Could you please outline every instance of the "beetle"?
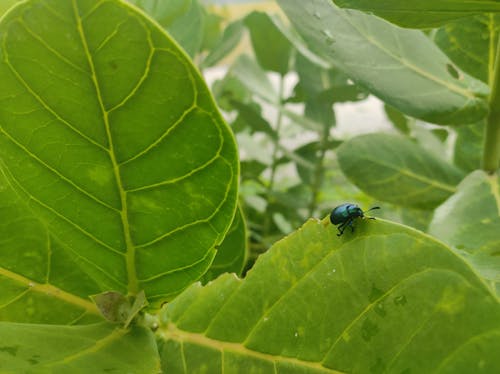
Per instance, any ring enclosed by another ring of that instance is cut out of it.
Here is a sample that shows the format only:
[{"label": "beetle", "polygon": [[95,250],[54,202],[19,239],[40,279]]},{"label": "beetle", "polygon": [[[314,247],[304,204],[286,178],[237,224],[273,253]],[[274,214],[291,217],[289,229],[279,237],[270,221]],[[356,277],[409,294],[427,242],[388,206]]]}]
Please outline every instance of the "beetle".
[{"label": "beetle", "polygon": [[[358,205],[351,203],[345,203],[338,206],[333,209],[330,215],[330,220],[332,224],[337,225],[338,231],[337,236],[341,236],[343,233],[346,227],[350,227],[352,232],[354,232],[354,228],[353,223],[355,219],[359,217],[364,218],[364,213],[377,209],[381,208],[377,206],[371,208],[364,212]],[[366,217],[370,219],[376,219],[373,217]]]}]

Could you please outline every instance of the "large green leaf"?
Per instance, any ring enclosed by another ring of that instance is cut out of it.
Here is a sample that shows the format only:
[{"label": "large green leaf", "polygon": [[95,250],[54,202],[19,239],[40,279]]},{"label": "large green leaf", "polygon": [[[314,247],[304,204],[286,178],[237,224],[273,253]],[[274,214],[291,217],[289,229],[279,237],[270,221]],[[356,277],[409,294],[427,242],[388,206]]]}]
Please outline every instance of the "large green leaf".
[{"label": "large green leaf", "polygon": [[337,153],[340,166],[343,172],[352,182],[366,193],[381,201],[385,201],[400,205],[406,205],[424,209],[434,208],[456,191],[456,186],[463,177],[462,172],[452,165],[433,155],[417,144],[402,136],[380,133],[375,133],[356,137],[344,143],[338,148]]},{"label": "large green leaf", "polygon": [[489,14],[469,18],[450,23],[439,29],[434,35],[434,40],[439,47],[463,70],[467,73],[487,83],[493,78],[494,64],[498,35],[500,28],[500,15]]},{"label": "large green leaf", "polygon": [[452,196],[436,210],[429,228],[429,233],[457,248],[473,253],[481,252],[500,256],[500,176],[490,176],[481,171],[475,171],[465,178],[458,187],[456,193]]},{"label": "large green leaf", "polygon": [[256,57],[260,65],[263,69],[277,72],[284,76],[289,69],[292,46],[290,42],[275,24],[276,21],[266,13],[254,11],[245,17],[245,24],[249,31],[252,44]]},{"label": "large green leaf", "polygon": [[500,296],[500,176],[490,176],[481,171],[475,171],[465,178],[460,184],[456,193],[435,210],[434,216],[429,227],[430,233],[462,252],[464,256],[472,265],[496,290]]},{"label": "large green leaf", "polygon": [[411,1],[391,0],[332,0],[338,5],[342,7],[359,9],[367,12],[375,14],[397,24],[407,27],[423,28],[439,26],[448,22],[475,14],[491,12],[500,12],[500,1],[496,0],[415,0]]},{"label": "large green leaf", "polygon": [[133,373],[139,374],[158,373],[160,364],[154,336],[149,330],[139,327],[134,327],[127,330],[106,323],[86,326],[54,326],[10,323],[0,322],[0,372],[5,373]]},{"label": "large green leaf", "polygon": [[430,122],[444,124],[461,124],[472,123],[485,117],[487,110],[486,96],[489,88],[483,83],[458,70],[444,53],[421,31],[402,29],[376,17],[356,11],[339,9],[328,0],[313,0],[309,1],[291,0],[279,0],[280,5],[313,50],[331,62],[358,83],[387,103],[404,113]]},{"label": "large green leaf", "polygon": [[162,342],[160,348],[163,371],[169,373],[340,373],[410,373],[448,372],[453,373],[493,373],[500,366],[500,303],[464,260],[449,248],[431,237],[406,227],[382,221],[358,221],[353,235],[349,231],[339,238],[334,227],[324,221],[310,220],[299,230],[276,244],[265,254],[261,256],[243,281],[232,275],[224,275],[205,287],[195,284],[162,309],[158,334]]},{"label": "large green leaf", "polygon": [[[231,222],[235,210],[238,166],[234,140],[227,126],[221,118],[203,81],[186,56],[166,34],[148,19],[126,4],[118,1],[25,1],[5,15],[0,25],[0,105],[0,165],[10,184],[44,225],[61,252],[78,262],[80,269],[91,278],[96,288],[134,294],[143,289],[150,301],[168,299],[197,279],[207,270]],[[50,271],[54,273],[68,264],[56,263]],[[22,273],[23,267],[19,263],[10,269],[15,273]]]},{"label": "large green leaf", "polygon": [[96,307],[87,296],[101,291],[99,285],[84,268],[81,257],[74,253],[65,249],[65,244],[57,240],[27,207],[15,192],[10,188],[0,171],[0,320],[21,322],[61,324],[90,323],[101,319]]}]

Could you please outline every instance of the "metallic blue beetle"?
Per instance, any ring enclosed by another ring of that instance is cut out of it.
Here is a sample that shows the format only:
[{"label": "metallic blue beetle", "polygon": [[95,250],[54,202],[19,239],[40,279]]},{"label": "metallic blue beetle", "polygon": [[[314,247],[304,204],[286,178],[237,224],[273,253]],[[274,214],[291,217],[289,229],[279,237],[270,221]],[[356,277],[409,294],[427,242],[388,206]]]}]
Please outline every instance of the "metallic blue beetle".
[{"label": "metallic blue beetle", "polygon": [[[373,207],[368,210],[364,212],[359,207],[358,205],[350,203],[346,203],[338,206],[333,209],[330,215],[330,219],[331,223],[337,226],[339,232],[336,236],[341,236],[343,233],[346,227],[350,227],[352,232],[354,231],[353,223],[355,219],[359,217],[364,218],[364,213],[376,209],[381,209],[377,206]],[[373,217],[366,217],[370,219],[376,219]]]}]

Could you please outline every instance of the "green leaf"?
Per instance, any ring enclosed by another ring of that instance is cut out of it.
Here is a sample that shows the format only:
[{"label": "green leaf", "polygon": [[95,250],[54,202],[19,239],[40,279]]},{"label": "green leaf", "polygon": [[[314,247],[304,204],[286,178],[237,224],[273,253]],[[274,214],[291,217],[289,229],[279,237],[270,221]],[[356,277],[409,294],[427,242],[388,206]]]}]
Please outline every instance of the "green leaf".
[{"label": "green leaf", "polygon": [[105,323],[85,326],[56,326],[10,323],[0,322],[0,335],[2,339],[0,346],[0,370],[5,373],[102,373],[106,372],[127,373],[157,373],[159,369],[159,359],[154,336],[150,330],[140,327],[133,327],[129,329],[118,328],[114,325]]},{"label": "green leaf", "polygon": [[481,252],[500,256],[500,235],[500,176],[490,176],[481,171],[475,171],[466,177],[459,185],[455,194],[435,210],[434,216],[429,228],[429,233],[436,237],[453,246],[471,253]]},{"label": "green leaf", "polygon": [[500,2],[493,0],[425,0],[412,1],[390,0],[332,0],[340,7],[352,8],[375,14],[397,24],[405,27],[422,28],[436,27],[457,19],[476,14],[492,12],[500,12]]},{"label": "green leaf", "polygon": [[388,104],[406,114],[429,122],[443,124],[463,124],[475,122],[485,117],[487,110],[487,103],[485,98],[488,93],[488,87],[483,83],[458,70],[444,53],[421,31],[401,29],[378,18],[356,11],[339,9],[328,0],[312,0],[307,2],[298,0],[280,0],[279,3],[292,22],[313,50],[330,61],[339,69],[348,75],[356,82]]},{"label": "green leaf", "polygon": [[275,130],[274,130],[266,119],[262,117],[262,111],[260,105],[254,102],[248,104],[235,100],[231,100],[231,103],[234,109],[238,110],[238,116],[233,124],[233,128],[235,132],[239,132],[235,128],[236,124],[238,124],[240,128],[249,128],[250,133],[258,132],[262,132],[268,135],[272,138],[276,138],[277,135]]},{"label": "green leaf", "polygon": [[246,262],[247,254],[247,237],[245,220],[240,207],[236,212],[236,213],[231,226],[224,240],[218,248],[217,254],[211,266],[202,279],[205,283],[216,278],[223,273],[234,273],[240,276]]},{"label": "green leaf", "polygon": [[312,52],[305,42],[297,32],[297,31],[288,24],[289,23],[285,24],[280,17],[275,16],[270,18],[273,22],[275,27],[277,27],[282,34],[289,40],[295,50],[302,56],[308,59],[312,63],[325,69],[333,68],[332,67],[331,63],[324,59],[320,56]]},{"label": "green leaf", "polygon": [[480,168],[483,152],[485,123],[486,122],[482,121],[471,125],[461,126],[456,128],[457,136],[454,148],[454,163],[464,171],[471,172]]},{"label": "green leaf", "polygon": [[279,104],[279,99],[278,94],[265,72],[257,62],[247,55],[244,54],[239,56],[231,67],[229,74],[239,79],[249,91],[267,102],[274,104]]},{"label": "green leaf", "polygon": [[182,18],[187,13],[191,7],[193,2],[192,0],[171,0],[167,2],[160,0],[128,0],[126,1],[140,8],[164,27],[168,27],[178,19]]},{"label": "green leaf", "polygon": [[282,105],[281,100],[272,83],[264,71],[257,62],[245,54],[239,56],[231,67],[228,73],[215,89],[217,97],[221,98],[224,109],[228,109],[227,99],[231,100],[233,97],[239,101],[244,102],[251,101],[251,96],[254,95],[259,98],[272,105],[285,116],[295,123],[300,125],[307,129],[319,131],[323,128],[320,124],[294,112]]},{"label": "green leaf", "polygon": [[[338,102],[355,101],[366,99],[367,93],[358,86],[352,83],[346,75],[333,68],[326,69],[312,62],[300,54],[297,54],[295,61],[296,69],[300,79],[298,84],[295,89],[304,93],[306,104],[313,104],[319,100],[321,104],[329,106],[330,112],[334,113],[331,105]],[[333,127],[335,120],[331,115],[327,122],[323,121],[319,121],[320,123],[329,124]],[[314,115],[310,118],[314,118]]]},{"label": "green leaf", "polygon": [[205,18],[202,43],[200,48],[200,52],[212,49],[221,38],[222,36],[222,25],[224,18],[220,15],[216,13],[210,12],[202,6],[205,16]]},{"label": "green leaf", "polygon": [[143,10],[169,32],[172,36],[184,49],[192,58],[200,51],[204,37],[206,17],[205,11],[200,3],[196,0],[177,0],[173,1],[151,0],[126,0],[137,6]]},{"label": "green leaf", "polygon": [[[0,72],[0,166],[12,186],[43,224],[63,256],[77,262],[80,270],[93,280],[93,288],[131,294],[144,290],[149,301],[162,301],[172,297],[201,276],[209,267],[233,217],[236,204],[238,170],[236,149],[233,137],[220,115],[201,77],[186,56],[168,36],[147,18],[126,4],[118,1],[33,1],[22,3],[3,17],[0,26],[1,55]],[[63,262],[53,264],[55,273],[69,265]],[[11,271],[20,274],[24,265],[16,264]],[[76,288],[74,278],[66,282],[68,288]]]},{"label": "green leaf", "polygon": [[289,40],[281,33],[280,29],[276,26],[273,18],[265,13],[254,11],[245,17],[244,21],[249,31],[252,44],[256,57],[261,67],[266,70],[274,71],[284,76],[289,69],[292,46]]},{"label": "green leaf", "polygon": [[421,147],[402,136],[380,133],[375,133],[356,137],[343,143],[337,150],[337,154],[340,166],[344,174],[360,189],[379,200],[401,205],[406,205],[422,209],[429,209],[437,206],[456,191],[456,186],[463,177],[462,172],[452,165],[433,155]]},{"label": "green leaf", "polygon": [[493,76],[494,63],[498,34],[500,30],[500,15],[489,14],[469,18],[450,23],[439,29],[434,35],[434,40],[439,47],[452,59],[455,64],[468,74],[488,83]]},{"label": "green leaf", "polygon": [[0,320],[52,324],[80,324],[96,322],[102,319],[96,307],[86,296],[100,291],[98,283],[82,269],[80,257],[65,250],[65,244],[57,240],[12,189],[8,185],[0,171]]},{"label": "green leaf", "polygon": [[406,227],[382,221],[358,220],[354,234],[347,232],[340,238],[336,236],[337,229],[324,221],[310,220],[300,229],[279,242],[259,258],[244,280],[226,274],[207,286],[193,285],[162,309],[158,332],[163,372],[172,373],[274,372],[295,373],[360,373],[381,372],[398,373],[463,372],[481,362],[481,373],[493,372],[500,366],[500,305],[498,300],[463,260],[445,245],[424,234]]},{"label": "green leaf", "polygon": [[472,254],[467,252],[461,251],[456,251],[459,253],[466,259],[480,275],[487,283],[491,285],[492,289],[496,292],[497,295],[500,299],[500,252],[493,254],[478,253]]},{"label": "green leaf", "polygon": [[408,122],[408,118],[399,111],[396,109],[388,105],[384,105],[384,109],[385,113],[389,120],[394,126],[394,127],[400,131],[404,134],[410,134],[410,130]]},{"label": "green leaf", "polygon": [[218,62],[225,57],[234,49],[241,39],[244,30],[243,21],[238,20],[228,25],[224,30],[223,34],[220,39],[210,51],[208,55],[203,59],[201,66],[204,68],[214,66]]},{"label": "green leaf", "polygon": [[433,210],[427,210],[413,209],[406,207],[401,207],[401,219],[404,224],[425,232],[427,229],[432,218]]},{"label": "green leaf", "polygon": [[326,149],[330,150],[334,149],[340,145],[342,141],[336,140],[329,140],[327,144],[322,144],[317,141],[307,143],[294,150],[293,153],[305,160],[308,161],[308,164],[295,163],[295,167],[299,176],[301,181],[310,186],[314,183],[314,179],[317,178],[316,172],[315,168],[318,163],[318,159],[321,155],[322,149]]}]

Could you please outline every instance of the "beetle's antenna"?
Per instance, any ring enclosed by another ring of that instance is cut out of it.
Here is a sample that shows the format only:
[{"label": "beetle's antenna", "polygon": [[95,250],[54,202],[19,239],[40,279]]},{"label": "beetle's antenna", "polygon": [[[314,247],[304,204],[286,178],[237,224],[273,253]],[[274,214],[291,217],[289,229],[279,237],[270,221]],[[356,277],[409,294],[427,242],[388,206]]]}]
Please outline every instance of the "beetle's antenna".
[{"label": "beetle's antenna", "polygon": [[365,213],[369,211],[377,209],[382,209],[378,206],[374,206],[376,207],[373,207],[369,209],[364,212]]}]

